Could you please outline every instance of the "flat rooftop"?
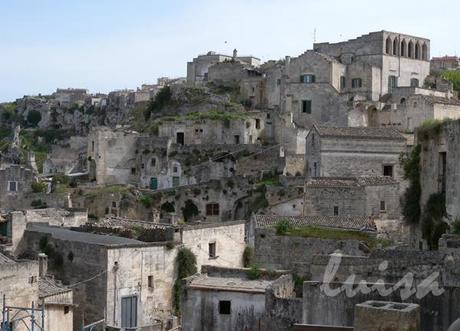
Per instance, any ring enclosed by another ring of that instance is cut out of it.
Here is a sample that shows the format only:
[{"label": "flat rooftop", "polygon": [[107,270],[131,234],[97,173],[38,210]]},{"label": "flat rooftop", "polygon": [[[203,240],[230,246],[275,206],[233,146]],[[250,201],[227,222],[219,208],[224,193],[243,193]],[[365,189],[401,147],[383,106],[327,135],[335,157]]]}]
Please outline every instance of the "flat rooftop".
[{"label": "flat rooftop", "polygon": [[138,240],[127,238],[109,235],[103,235],[84,232],[74,231],[70,229],[61,227],[51,226],[47,224],[33,223],[29,223],[27,226],[27,231],[37,232],[51,235],[51,236],[56,239],[77,242],[81,242],[89,244],[107,246],[134,245],[147,245],[146,243]]},{"label": "flat rooftop", "polygon": [[242,278],[226,277],[211,277],[206,274],[201,274],[195,276],[192,280],[187,286],[189,288],[201,290],[220,291],[238,292],[257,293],[265,293],[266,288],[272,283],[272,281],[266,280],[250,280]]}]

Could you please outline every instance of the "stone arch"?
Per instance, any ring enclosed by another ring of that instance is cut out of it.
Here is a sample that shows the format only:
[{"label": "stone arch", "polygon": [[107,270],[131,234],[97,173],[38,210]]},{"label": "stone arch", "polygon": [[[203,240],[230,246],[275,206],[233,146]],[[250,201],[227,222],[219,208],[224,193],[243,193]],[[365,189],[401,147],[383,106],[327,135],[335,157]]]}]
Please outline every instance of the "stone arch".
[{"label": "stone arch", "polygon": [[412,39],[410,42],[409,40],[408,49],[407,56],[410,58],[414,58],[414,45]]},{"label": "stone arch", "polygon": [[422,46],[422,59],[424,60],[428,60],[428,48],[425,42]]},{"label": "stone arch", "polygon": [[400,52],[400,56],[404,56],[403,57],[407,56],[407,51],[406,49],[407,45],[405,40],[403,39],[401,42]]},{"label": "stone arch", "polygon": [[417,41],[415,45],[414,58],[416,59],[420,59],[420,45]]},{"label": "stone arch", "polygon": [[398,40],[396,37],[393,41],[392,50],[392,54],[394,55],[398,55]]},{"label": "stone arch", "polygon": [[371,127],[378,127],[378,112],[377,108],[373,105],[367,108],[367,118],[368,126]]},{"label": "stone arch", "polygon": [[392,53],[392,41],[390,37],[387,37],[385,45],[385,50],[386,54],[387,54],[391,55]]}]

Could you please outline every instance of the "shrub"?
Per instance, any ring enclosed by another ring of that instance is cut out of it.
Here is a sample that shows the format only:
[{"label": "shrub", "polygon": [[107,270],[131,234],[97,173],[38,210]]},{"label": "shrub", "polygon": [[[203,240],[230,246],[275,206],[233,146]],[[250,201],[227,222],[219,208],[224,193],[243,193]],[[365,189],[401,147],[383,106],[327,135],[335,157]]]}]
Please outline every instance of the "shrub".
[{"label": "shrub", "polygon": [[285,220],[279,220],[275,226],[277,236],[278,235],[285,235],[291,228],[289,221]]},{"label": "shrub", "polygon": [[33,182],[31,185],[32,191],[35,193],[45,193],[47,189],[47,183],[39,181],[37,182]]},{"label": "shrub", "polygon": [[182,283],[182,279],[191,276],[197,272],[196,257],[190,249],[186,248],[181,248],[178,252],[175,260],[177,268],[177,277],[173,289],[174,306],[177,314],[180,315],[180,301],[183,290]]},{"label": "shrub", "polygon": [[175,246],[174,242],[169,242],[166,244],[166,248],[169,250],[172,250]]},{"label": "shrub", "polygon": [[145,195],[140,198],[140,200],[141,204],[146,208],[151,208],[153,203],[153,201],[151,197]]},{"label": "shrub", "polygon": [[163,107],[167,105],[171,100],[172,94],[171,90],[169,86],[166,86],[159,90],[154,99],[152,99],[149,103],[147,110],[145,114],[145,118],[148,119],[152,113],[157,113],[161,111]]},{"label": "shrub", "polygon": [[252,266],[247,272],[247,278],[250,280],[255,280],[260,278],[261,276],[261,269],[256,266]]},{"label": "shrub", "polygon": [[400,163],[402,164],[404,172],[404,178],[409,181],[409,185],[402,197],[402,213],[406,222],[411,224],[415,224],[419,223],[421,213],[420,206],[421,189],[420,182],[420,161],[421,145],[417,145],[408,156],[402,156],[400,159]]},{"label": "shrub", "polygon": [[252,265],[254,252],[252,247],[246,246],[243,253],[243,265],[246,269],[247,268]]}]

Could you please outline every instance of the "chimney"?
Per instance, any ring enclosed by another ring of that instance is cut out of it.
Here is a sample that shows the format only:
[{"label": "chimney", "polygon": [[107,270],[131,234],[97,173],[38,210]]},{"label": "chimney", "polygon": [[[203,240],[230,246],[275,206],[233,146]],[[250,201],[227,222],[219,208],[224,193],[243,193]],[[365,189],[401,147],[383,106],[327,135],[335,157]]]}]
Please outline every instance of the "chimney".
[{"label": "chimney", "polygon": [[48,261],[48,256],[44,253],[40,253],[38,254],[39,268],[39,277],[45,277],[47,273]]}]

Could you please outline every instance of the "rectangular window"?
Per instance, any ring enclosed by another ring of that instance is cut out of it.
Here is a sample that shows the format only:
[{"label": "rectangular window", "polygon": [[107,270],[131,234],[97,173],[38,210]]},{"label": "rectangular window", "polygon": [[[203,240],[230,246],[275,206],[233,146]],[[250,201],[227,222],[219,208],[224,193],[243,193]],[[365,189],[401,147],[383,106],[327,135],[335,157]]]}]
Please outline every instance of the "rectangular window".
[{"label": "rectangular window", "polygon": [[210,243],[209,242],[208,248],[209,258],[215,258],[216,256],[216,243],[214,242]]},{"label": "rectangular window", "polygon": [[345,76],[341,76],[340,79],[340,89],[344,89],[346,86],[346,78]]},{"label": "rectangular window", "polygon": [[302,112],[307,114],[311,114],[312,106],[312,101],[310,100],[302,100]]},{"label": "rectangular window", "polygon": [[397,87],[397,77],[392,75],[393,76],[389,76],[388,81],[389,90],[391,91],[392,89]]},{"label": "rectangular window", "polygon": [[256,119],[255,122],[255,127],[256,129],[260,129],[260,119]]},{"label": "rectangular window", "polygon": [[339,207],[338,206],[334,206],[333,213],[334,211],[334,216],[338,216],[339,214]]},{"label": "rectangular window", "polygon": [[219,301],[219,314],[231,315],[231,301]]},{"label": "rectangular window", "polygon": [[70,306],[64,306],[64,314],[68,314],[70,311]]},{"label": "rectangular window", "polygon": [[11,192],[17,192],[18,188],[18,184],[17,181],[9,181],[8,184],[8,191]]},{"label": "rectangular window", "polygon": [[355,78],[353,79],[352,80],[352,88],[361,88],[362,86],[362,79],[360,78]]},{"label": "rectangular window", "polygon": [[300,75],[300,82],[306,84],[308,84],[315,83],[316,79],[315,80],[315,75],[311,74]]},{"label": "rectangular window", "polygon": [[239,144],[240,140],[240,136],[239,135],[235,135],[234,138],[234,142],[235,144]]},{"label": "rectangular window", "polygon": [[154,288],[154,284],[153,277],[151,274],[149,277],[148,275],[148,288],[152,289]]},{"label": "rectangular window", "polygon": [[393,177],[393,166],[391,165],[384,165],[383,168],[383,176],[392,177]]},{"label": "rectangular window", "polygon": [[206,215],[209,216],[218,216],[219,214],[219,204],[217,203],[211,203],[206,205]]},{"label": "rectangular window", "polygon": [[381,200],[383,201],[380,201],[380,211],[382,212],[386,211],[386,206],[385,201]]},{"label": "rectangular window", "polygon": [[137,327],[137,296],[132,296],[128,297],[123,297],[121,300],[121,326],[122,328],[126,328]]},{"label": "rectangular window", "polygon": [[136,174],[136,168],[131,168],[131,174],[134,175]]},{"label": "rectangular window", "polygon": [[156,164],[156,160],[157,159],[153,158],[151,160],[151,166],[155,166]]},{"label": "rectangular window", "polygon": [[277,79],[276,84],[277,82],[277,86],[280,86],[281,84],[281,79]]},{"label": "rectangular window", "polygon": [[178,172],[178,168],[179,167],[175,166],[173,168],[173,173],[177,173]]},{"label": "rectangular window", "polygon": [[94,152],[95,147],[95,143],[93,140],[92,142],[92,152]]}]

